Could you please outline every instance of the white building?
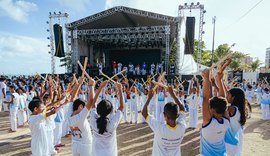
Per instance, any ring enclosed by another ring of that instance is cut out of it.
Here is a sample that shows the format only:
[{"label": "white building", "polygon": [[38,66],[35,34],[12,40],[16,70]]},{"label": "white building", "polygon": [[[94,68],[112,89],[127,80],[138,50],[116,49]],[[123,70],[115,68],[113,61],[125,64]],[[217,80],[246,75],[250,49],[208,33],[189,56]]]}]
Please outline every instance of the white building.
[{"label": "white building", "polygon": [[265,65],[268,69],[270,66],[270,48],[267,48],[266,51],[265,64]]}]

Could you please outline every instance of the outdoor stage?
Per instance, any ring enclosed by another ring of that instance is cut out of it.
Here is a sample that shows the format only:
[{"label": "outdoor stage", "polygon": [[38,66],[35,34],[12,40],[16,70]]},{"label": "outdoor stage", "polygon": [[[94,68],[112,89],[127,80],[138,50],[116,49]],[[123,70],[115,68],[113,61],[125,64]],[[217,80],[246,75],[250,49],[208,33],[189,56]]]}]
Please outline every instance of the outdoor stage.
[{"label": "outdoor stage", "polygon": [[177,27],[180,21],[179,18],[159,14],[131,8],[119,6],[104,11],[67,24],[66,26],[71,33],[71,39],[72,67],[71,72],[79,73],[80,70],[77,64],[77,60],[83,61],[85,57],[89,57],[90,71],[97,72],[97,64],[102,62],[105,72],[112,71],[112,62],[115,61],[116,63],[120,62],[124,65],[128,65],[129,61],[135,66],[138,64],[142,65],[145,62],[149,68],[151,63],[159,63],[163,62],[164,70],[168,72],[170,48],[174,39],[177,39]]}]

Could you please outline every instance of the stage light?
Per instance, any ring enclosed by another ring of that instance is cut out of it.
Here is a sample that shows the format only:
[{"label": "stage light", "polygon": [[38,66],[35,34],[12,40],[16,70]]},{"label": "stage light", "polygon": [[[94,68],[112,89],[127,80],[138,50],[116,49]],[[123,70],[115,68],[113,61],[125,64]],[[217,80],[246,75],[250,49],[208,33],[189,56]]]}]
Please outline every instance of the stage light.
[{"label": "stage light", "polygon": [[50,50],[48,53],[51,54]]},{"label": "stage light", "polygon": [[197,5],[200,5],[200,2],[197,2]]},{"label": "stage light", "polygon": [[187,3],[183,4],[186,6],[187,6]]},{"label": "stage light", "polygon": [[204,10],[203,13],[206,13],[206,10]]},{"label": "stage light", "polygon": [[47,29],[47,32],[49,32],[49,29]]},{"label": "stage light", "polygon": [[49,21],[46,21],[47,24],[49,24]]},{"label": "stage light", "polygon": [[50,45],[46,45],[49,47],[50,47]]},{"label": "stage light", "polygon": [[47,37],[48,41],[50,38],[51,37]]},{"label": "stage light", "polygon": [[191,5],[192,6],[195,4],[192,2]]},{"label": "stage light", "polygon": [[205,34],[205,31],[202,31],[202,34]]},{"label": "stage light", "polygon": [[202,23],[205,24],[205,22]]}]

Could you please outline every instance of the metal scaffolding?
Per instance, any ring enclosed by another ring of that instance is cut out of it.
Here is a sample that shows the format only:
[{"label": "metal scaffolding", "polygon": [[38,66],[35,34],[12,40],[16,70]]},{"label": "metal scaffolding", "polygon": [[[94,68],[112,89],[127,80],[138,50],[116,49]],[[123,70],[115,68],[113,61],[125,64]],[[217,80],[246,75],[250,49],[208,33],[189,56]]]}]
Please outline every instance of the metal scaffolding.
[{"label": "metal scaffolding", "polygon": [[[49,38],[48,38],[50,41],[50,46],[49,44],[50,49],[51,59],[51,70],[52,74],[55,74],[55,55],[54,57],[55,51],[54,43],[55,41],[54,34],[53,30],[54,20],[57,19],[60,21],[60,19],[65,19],[65,26],[67,25],[69,16],[68,13],[63,13],[59,12],[59,13],[54,12],[54,13],[49,12],[49,21],[47,22],[49,25],[49,30],[48,28],[49,34]],[[66,53],[70,53],[70,49],[71,49],[70,45],[70,41],[69,37],[70,33],[68,29],[65,27],[65,44]]]}]

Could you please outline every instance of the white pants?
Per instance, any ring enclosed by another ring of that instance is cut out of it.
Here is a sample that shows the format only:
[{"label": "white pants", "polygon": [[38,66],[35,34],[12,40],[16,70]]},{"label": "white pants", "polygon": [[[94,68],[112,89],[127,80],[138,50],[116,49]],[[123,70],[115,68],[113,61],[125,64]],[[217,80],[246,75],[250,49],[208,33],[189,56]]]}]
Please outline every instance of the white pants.
[{"label": "white pants", "polygon": [[8,110],[9,112],[8,105],[9,104],[4,104],[3,102],[3,111],[7,112]]},{"label": "white pants", "polygon": [[85,144],[78,142],[74,142],[73,140],[72,145],[72,155],[75,156],[87,156],[92,155],[92,144]]},{"label": "white pants", "polygon": [[197,109],[191,109],[190,107],[189,112],[189,127],[193,128],[197,128],[198,122],[198,113]]},{"label": "white pants", "polygon": [[18,110],[17,117],[18,115],[18,124],[19,126],[23,126],[26,121],[27,121],[27,117],[26,112],[25,110]]},{"label": "white pants", "polygon": [[55,126],[56,126],[54,130],[54,145],[59,144],[61,144],[62,130],[63,122],[55,122]]},{"label": "white pants", "polygon": [[138,110],[136,101],[131,100],[130,105],[130,109],[131,107],[130,112],[130,119],[131,123],[133,120],[133,111],[135,115],[135,123],[137,123],[138,119]]},{"label": "white pants", "polygon": [[262,119],[265,120],[270,120],[270,111],[269,107],[270,105],[266,104],[261,104],[262,115]]},{"label": "white pants", "polygon": [[152,101],[150,101],[149,108],[149,112],[152,116],[156,117],[156,103]]},{"label": "white pants", "polygon": [[127,122],[128,122],[127,119],[127,114],[130,109],[130,100],[129,100],[125,103],[124,112],[124,121]]},{"label": "white pants", "polygon": [[259,104],[261,103],[261,98],[262,94],[261,93],[257,93],[256,96],[256,103]]},{"label": "white pants", "polygon": [[10,117],[11,129],[12,131],[16,131],[17,129],[17,115],[18,107],[14,107],[14,106],[10,108]]},{"label": "white pants", "polygon": [[198,103],[200,108],[202,108],[203,97],[199,97],[199,99]]},{"label": "white pants", "polygon": [[55,131],[51,130],[47,130],[47,146],[49,150],[49,151],[51,154],[55,152],[54,143],[54,133],[53,132]]},{"label": "white pants", "polygon": [[157,104],[156,115],[156,119],[159,121],[163,121],[161,122],[165,121],[163,112],[164,112],[165,101],[158,101]]}]

